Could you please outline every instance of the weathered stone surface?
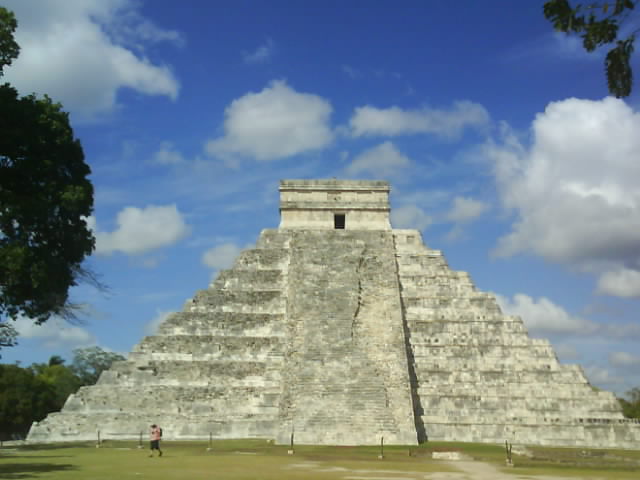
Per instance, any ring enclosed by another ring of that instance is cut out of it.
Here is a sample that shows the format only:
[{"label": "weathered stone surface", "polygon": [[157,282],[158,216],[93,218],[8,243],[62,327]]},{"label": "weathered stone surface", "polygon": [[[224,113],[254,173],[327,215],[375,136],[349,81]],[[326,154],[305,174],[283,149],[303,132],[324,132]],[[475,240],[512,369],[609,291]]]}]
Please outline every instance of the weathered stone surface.
[{"label": "weathered stone surface", "polygon": [[418,231],[394,230],[398,262],[398,273],[408,332],[409,352],[412,362],[418,424],[424,425],[424,435],[433,440],[492,442],[514,441],[520,443],[547,445],[637,448],[640,437],[640,424],[623,418],[619,405],[613,394],[592,389],[579,366],[560,364],[548,340],[530,339],[521,318],[503,315],[492,295],[477,291],[466,273],[450,271],[441,252],[425,248]]},{"label": "weathered stone surface", "polygon": [[640,423],[624,419],[614,395],[592,389],[579,366],[561,365],[548,341],[529,338],[521,318],[503,315],[493,295],[477,291],[468,274],[450,270],[441,252],[426,248],[418,230],[391,230],[389,223],[388,186],[387,182],[290,180],[281,182],[281,228],[262,232],[255,248],[242,251],[232,268],[221,272],[208,288],[199,292],[161,325],[156,335],[144,338],[124,360],[103,373],[97,385],[82,388],[68,399],[63,409],[31,427],[29,441],[64,441],[101,438],[137,438],[152,422],[161,424],[167,439],[259,437],[288,443],[292,432],[297,443],[334,444],[379,444],[413,444],[427,439],[439,440],[574,446],[637,448],[640,443]]},{"label": "weathered stone surface", "polygon": [[296,440],[303,443],[368,444],[377,443],[382,435],[388,443],[416,443],[416,437],[398,282],[396,275],[392,233],[388,232],[350,231],[335,230],[326,232],[292,232],[287,316],[289,330],[280,418],[285,421],[277,440],[284,442],[294,430]]}]

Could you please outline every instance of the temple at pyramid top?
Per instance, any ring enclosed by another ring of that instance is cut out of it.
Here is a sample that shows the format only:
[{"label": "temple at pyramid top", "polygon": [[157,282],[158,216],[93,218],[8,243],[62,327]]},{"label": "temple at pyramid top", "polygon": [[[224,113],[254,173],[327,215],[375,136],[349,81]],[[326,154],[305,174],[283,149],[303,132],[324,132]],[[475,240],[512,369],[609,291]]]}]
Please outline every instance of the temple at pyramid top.
[{"label": "temple at pyramid top", "polygon": [[280,229],[330,230],[334,229],[357,230],[390,230],[389,182],[384,181],[345,180],[325,179],[323,180],[281,180],[279,189],[280,193],[280,212],[281,216]]}]

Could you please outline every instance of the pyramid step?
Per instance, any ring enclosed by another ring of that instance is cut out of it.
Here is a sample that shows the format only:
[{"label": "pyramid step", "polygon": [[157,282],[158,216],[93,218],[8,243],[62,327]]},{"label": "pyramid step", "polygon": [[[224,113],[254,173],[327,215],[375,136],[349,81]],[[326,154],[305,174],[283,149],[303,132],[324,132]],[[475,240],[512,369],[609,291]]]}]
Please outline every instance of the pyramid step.
[{"label": "pyramid step", "polygon": [[222,270],[210,287],[210,289],[236,290],[253,291],[264,291],[281,290],[285,285],[286,277],[282,271],[278,269],[248,270],[240,270],[233,269],[229,270]]}]

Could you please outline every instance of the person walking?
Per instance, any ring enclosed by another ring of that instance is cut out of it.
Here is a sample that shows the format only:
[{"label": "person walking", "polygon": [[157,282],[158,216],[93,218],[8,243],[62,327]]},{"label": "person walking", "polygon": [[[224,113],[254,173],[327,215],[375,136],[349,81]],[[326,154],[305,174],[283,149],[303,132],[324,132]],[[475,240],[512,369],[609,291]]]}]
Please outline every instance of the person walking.
[{"label": "person walking", "polygon": [[162,429],[155,424],[151,425],[150,438],[150,453],[149,457],[153,457],[154,450],[157,450],[159,454],[158,456],[160,457],[164,454],[160,448],[160,442],[162,435]]}]

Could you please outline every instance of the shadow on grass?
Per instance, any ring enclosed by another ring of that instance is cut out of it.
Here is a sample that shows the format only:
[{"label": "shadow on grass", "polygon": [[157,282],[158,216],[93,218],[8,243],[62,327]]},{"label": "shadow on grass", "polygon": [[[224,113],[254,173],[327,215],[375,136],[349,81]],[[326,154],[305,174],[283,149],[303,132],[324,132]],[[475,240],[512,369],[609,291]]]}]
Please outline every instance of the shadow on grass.
[{"label": "shadow on grass", "polygon": [[94,447],[96,442],[67,442],[65,443],[58,443],[36,444],[27,444],[11,447],[21,450],[25,451],[32,450],[36,451],[47,450],[52,450],[73,448],[82,447]]},{"label": "shadow on grass", "polygon": [[[40,460],[44,459],[61,458],[70,458],[73,456],[71,455],[26,455],[21,452],[16,455],[8,455],[0,453],[0,459],[7,458],[30,458]],[[0,472],[2,471],[0,463]]]},{"label": "shadow on grass", "polygon": [[7,479],[22,479],[35,478],[41,474],[45,473],[54,472],[76,470],[76,466],[69,464],[34,463],[2,463],[0,466],[0,478]]}]

